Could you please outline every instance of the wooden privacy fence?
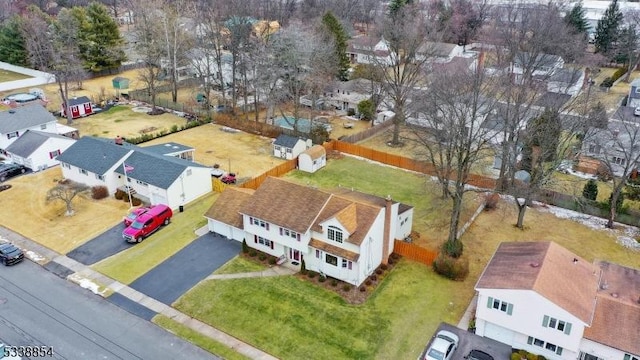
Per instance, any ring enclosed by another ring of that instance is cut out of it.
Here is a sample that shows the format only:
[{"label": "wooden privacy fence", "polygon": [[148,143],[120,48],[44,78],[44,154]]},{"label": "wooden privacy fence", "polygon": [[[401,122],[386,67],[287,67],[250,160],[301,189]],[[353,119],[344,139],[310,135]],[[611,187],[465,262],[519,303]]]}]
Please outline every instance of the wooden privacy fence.
[{"label": "wooden privacy fence", "polygon": [[268,176],[274,176],[278,177],[283,175],[296,168],[297,164],[297,159],[291,159],[269,170],[268,171],[241,184],[240,187],[244,188],[257,189]]},{"label": "wooden privacy fence", "polygon": [[398,240],[395,240],[394,247],[394,252],[406,258],[423,263],[427,265],[431,265],[438,255],[435,251],[424,248],[414,244]]}]

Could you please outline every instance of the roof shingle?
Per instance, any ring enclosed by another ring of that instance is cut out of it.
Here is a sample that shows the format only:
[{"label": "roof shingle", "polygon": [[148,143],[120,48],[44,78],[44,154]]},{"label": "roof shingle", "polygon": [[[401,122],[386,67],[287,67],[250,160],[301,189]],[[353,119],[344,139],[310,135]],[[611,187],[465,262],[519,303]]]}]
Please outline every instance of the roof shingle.
[{"label": "roof shingle", "polygon": [[5,134],[21,130],[27,129],[44,124],[56,121],[55,117],[40,104],[31,104],[0,112],[0,133]]},{"label": "roof shingle", "polygon": [[76,141],[72,139],[58,134],[31,130],[28,130],[15,141],[7,147],[6,151],[21,157],[27,158],[43,144],[49,139],[52,138],[64,139],[68,141]]},{"label": "roof shingle", "polygon": [[243,227],[242,215],[240,214],[239,210],[251,197],[256,190],[233,187],[227,187],[205,214],[205,217],[242,229]]}]

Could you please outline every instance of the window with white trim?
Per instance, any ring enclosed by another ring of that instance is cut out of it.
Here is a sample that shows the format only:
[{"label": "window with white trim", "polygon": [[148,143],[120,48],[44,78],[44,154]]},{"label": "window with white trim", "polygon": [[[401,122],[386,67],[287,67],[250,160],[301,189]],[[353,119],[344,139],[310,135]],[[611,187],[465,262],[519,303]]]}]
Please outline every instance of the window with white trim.
[{"label": "window with white trim", "polygon": [[327,235],[328,239],[339,243],[343,243],[343,235],[342,230],[337,227],[333,226],[328,226]]},{"label": "window with white trim", "polygon": [[325,259],[326,263],[336,266],[337,266],[338,262],[338,258],[335,256],[328,254],[324,255],[326,256]]},{"label": "window with white trim", "polygon": [[43,130],[47,129],[47,124],[41,124],[40,129]]},{"label": "window with white trim", "polygon": [[488,308],[501,311],[507,313],[508,315],[512,315],[513,308],[513,304],[493,298],[494,297],[488,297],[487,306]]},{"label": "window with white trim", "polygon": [[568,322],[564,321],[545,315],[544,314],[543,320],[543,324],[542,322],[543,327],[547,327],[559,330],[565,334],[569,335],[571,331],[572,324]]},{"label": "window with white trim", "polygon": [[250,217],[250,223],[253,225],[259,226],[266,229],[267,230],[269,230],[269,224],[266,222],[265,221]]},{"label": "window with white trim", "polygon": [[623,360],[640,360],[640,357],[635,356],[630,354],[625,354],[623,358]]},{"label": "window with white trim", "polygon": [[7,133],[7,138],[10,139],[15,138],[19,136],[19,134],[16,130],[16,132]]},{"label": "window with white trim", "polygon": [[186,176],[190,176],[192,173],[192,169],[187,169],[186,174]]},{"label": "window with white trim", "polygon": [[350,261],[346,259],[343,258],[342,261],[342,268],[348,268],[350,271],[352,268],[352,261]]},{"label": "window with white trim", "polygon": [[104,181],[104,177],[103,175],[95,174],[96,179],[101,180],[99,181]]},{"label": "window with white trim", "polygon": [[611,160],[612,162],[618,165],[624,166],[626,164],[626,160],[625,158],[617,157],[613,156]]},{"label": "window with white trim", "polygon": [[88,171],[84,169],[78,169],[81,174],[88,175]]},{"label": "window with white trim", "polygon": [[52,159],[61,154],[61,152],[59,149],[54,151],[49,152],[49,158]]},{"label": "window with white trim", "polygon": [[601,149],[601,147],[599,145],[593,144],[589,146],[589,153],[598,154],[600,153]]},{"label": "window with white trim", "polygon": [[280,235],[286,236],[296,240],[299,241],[300,241],[300,234],[298,234],[298,233],[288,229],[280,227]]},{"label": "window with white trim", "polygon": [[72,168],[71,167],[70,164],[64,163],[62,163],[62,166],[68,169]]},{"label": "window with white trim", "polygon": [[280,151],[281,149],[282,148],[278,145],[275,145],[274,148],[275,151]]},{"label": "window with white trim", "polygon": [[552,343],[546,342],[543,340],[529,336],[527,342],[527,344],[537,346],[545,349],[554,353],[558,355],[562,355],[563,349],[563,348]]},{"label": "window with white trim", "polygon": [[321,256],[321,251],[317,249],[316,248],[315,253],[316,258],[318,258],[318,260]]},{"label": "window with white trim", "polygon": [[147,187],[148,185],[148,183],[138,180],[136,180],[136,183],[143,186]]},{"label": "window with white trim", "polygon": [[269,240],[259,236],[257,238],[257,242],[262,245],[269,247],[272,247],[272,241]]}]

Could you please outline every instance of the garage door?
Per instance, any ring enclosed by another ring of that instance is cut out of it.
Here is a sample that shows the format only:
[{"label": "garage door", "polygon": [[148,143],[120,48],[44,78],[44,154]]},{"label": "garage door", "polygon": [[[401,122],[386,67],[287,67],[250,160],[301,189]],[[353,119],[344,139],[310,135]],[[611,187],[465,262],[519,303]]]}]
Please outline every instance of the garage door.
[{"label": "garage door", "polygon": [[508,345],[513,345],[514,332],[510,330],[505,328],[491,323],[487,323],[485,327],[485,332],[484,336],[490,338]]},{"label": "garage door", "polygon": [[155,193],[153,193],[151,197],[151,203],[155,205],[156,204],[167,204],[168,206],[167,199],[167,198],[161,194]]}]

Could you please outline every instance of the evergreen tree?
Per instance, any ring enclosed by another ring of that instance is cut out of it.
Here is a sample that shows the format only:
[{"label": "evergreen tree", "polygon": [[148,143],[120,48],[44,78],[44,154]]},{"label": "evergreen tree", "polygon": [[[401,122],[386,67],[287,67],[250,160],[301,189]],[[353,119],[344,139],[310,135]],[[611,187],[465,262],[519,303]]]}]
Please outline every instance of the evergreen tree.
[{"label": "evergreen tree", "polygon": [[367,99],[358,103],[358,112],[361,116],[362,121],[363,120],[371,120],[374,118],[375,114],[376,107],[374,103],[371,99]]},{"label": "evergreen tree", "polygon": [[598,188],[597,183],[594,179],[590,179],[584,186],[582,194],[584,198],[595,201],[597,197],[598,193]]},{"label": "evergreen tree", "polygon": [[6,62],[15,65],[22,66],[26,66],[29,64],[28,57],[28,53],[26,49],[23,35],[21,29],[21,22],[20,17],[15,16],[4,22],[0,27],[0,61]]},{"label": "evergreen tree", "polygon": [[595,39],[595,44],[596,52],[611,56],[612,51],[615,50],[620,34],[620,27],[622,24],[623,18],[623,14],[620,10],[617,0],[613,0],[605,12],[602,18],[597,23]]},{"label": "evergreen tree", "polygon": [[573,27],[576,34],[583,34],[586,36],[590,26],[589,25],[586,16],[586,12],[582,5],[582,2],[577,2],[573,7],[570,12],[565,15],[565,21],[569,26]]},{"label": "evergreen tree", "polygon": [[[594,108],[592,108],[588,115],[587,127],[592,126],[601,129],[607,129],[608,123],[608,119],[604,105],[599,101]],[[588,129],[589,128],[585,128],[585,134]]]},{"label": "evergreen tree", "polygon": [[85,63],[85,68],[95,71],[112,68],[118,68],[126,58],[125,54],[122,47],[124,42],[117,25],[113,18],[109,14],[107,8],[103,5],[99,3],[93,2],[86,9],[86,24],[81,23],[80,32],[79,36],[83,45],[82,56]]},{"label": "evergreen tree", "polygon": [[342,81],[347,81],[349,78],[349,74],[350,64],[349,59],[346,53],[348,35],[337,18],[329,11],[323,16],[322,21],[323,25],[332,33],[335,47],[335,54],[338,65],[338,72],[337,77]]},{"label": "evergreen tree", "polygon": [[545,110],[543,114],[532,121],[528,128],[530,145],[533,147],[536,146],[540,148],[539,161],[552,161],[556,159],[562,129],[559,116],[556,111],[549,110]]}]

